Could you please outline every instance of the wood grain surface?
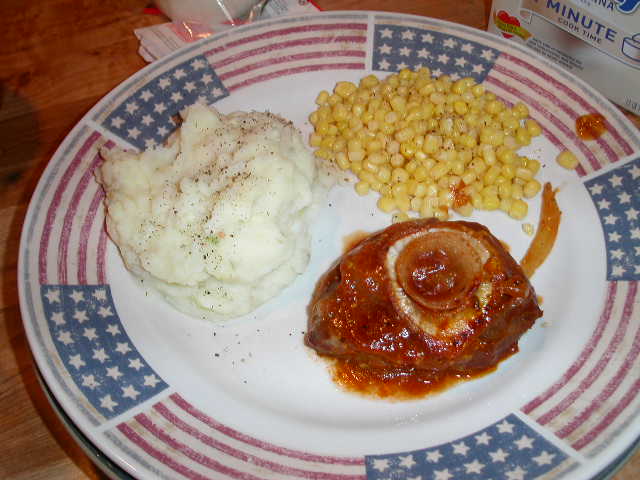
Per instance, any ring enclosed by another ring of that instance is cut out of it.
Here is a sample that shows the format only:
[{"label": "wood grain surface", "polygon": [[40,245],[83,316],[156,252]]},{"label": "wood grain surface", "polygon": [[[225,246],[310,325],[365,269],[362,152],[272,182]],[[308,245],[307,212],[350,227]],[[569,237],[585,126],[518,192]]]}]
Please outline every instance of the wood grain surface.
[{"label": "wood grain surface", "polygon": [[[59,144],[75,124],[96,102],[113,88],[146,64],[137,53],[138,43],[133,33],[134,28],[165,22],[166,18],[144,13],[148,0],[1,0],[0,10],[2,21],[0,53],[0,259],[2,270],[0,281],[0,430],[0,479],[106,479],[77,444],[52,409],[39,385],[21,321],[17,290],[17,258],[20,233],[29,199],[45,166]],[[323,10],[351,9],[396,11],[440,18],[484,29],[490,8],[490,0],[459,0],[452,2],[437,0],[315,0]],[[614,478],[620,480],[640,479],[640,455],[636,455]]]}]

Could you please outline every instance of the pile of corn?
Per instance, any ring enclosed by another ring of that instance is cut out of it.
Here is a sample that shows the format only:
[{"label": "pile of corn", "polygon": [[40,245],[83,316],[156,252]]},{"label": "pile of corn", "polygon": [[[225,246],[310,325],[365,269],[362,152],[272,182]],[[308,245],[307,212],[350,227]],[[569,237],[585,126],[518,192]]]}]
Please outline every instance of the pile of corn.
[{"label": "pile of corn", "polygon": [[528,214],[528,205],[525,200],[534,197],[541,189],[541,184],[535,177],[540,167],[539,161],[517,154],[518,149],[530,143],[532,138],[541,134],[541,126],[530,117],[527,106],[519,102],[510,108],[470,78],[452,81],[447,75],[434,79],[427,67],[414,72],[406,69],[380,80],[371,74],[360,80],[359,85],[349,82],[338,82],[332,94],[322,90],[316,100],[318,108],[308,117],[315,130],[310,137],[310,144],[318,157],[335,162],[342,169],[351,171],[359,178],[354,190],[364,196],[372,190],[379,193],[378,206],[382,211],[395,214],[395,220],[408,219],[410,213],[447,220],[452,210],[468,217],[474,209],[501,210],[517,220],[523,219]]}]

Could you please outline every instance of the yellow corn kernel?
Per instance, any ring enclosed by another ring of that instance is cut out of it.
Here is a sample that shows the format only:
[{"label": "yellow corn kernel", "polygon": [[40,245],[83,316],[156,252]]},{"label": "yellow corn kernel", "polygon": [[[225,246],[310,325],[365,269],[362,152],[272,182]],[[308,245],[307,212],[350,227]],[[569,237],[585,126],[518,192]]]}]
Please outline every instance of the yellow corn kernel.
[{"label": "yellow corn kernel", "polygon": [[441,221],[445,221],[449,219],[450,215],[449,216],[448,208],[444,207],[440,207],[435,210],[434,214],[435,218]]},{"label": "yellow corn kernel", "polygon": [[473,212],[473,206],[469,203],[465,203],[465,204],[458,206],[454,208],[455,211],[462,216],[467,217],[471,216]]},{"label": "yellow corn kernel", "polygon": [[385,165],[381,166],[380,166],[376,174],[376,176],[380,181],[384,183],[388,183],[390,181],[391,177],[391,169]]},{"label": "yellow corn kernel", "polygon": [[351,82],[342,81],[337,83],[334,89],[334,92],[341,97],[345,98],[353,94],[357,90],[357,86]]},{"label": "yellow corn kernel", "polygon": [[410,219],[409,215],[405,212],[398,212],[392,216],[392,223],[398,223],[402,222],[407,221]]},{"label": "yellow corn kernel", "polygon": [[530,144],[531,142],[531,136],[528,131],[527,129],[521,127],[516,130],[516,132],[515,137],[519,144],[525,146]]},{"label": "yellow corn kernel", "polygon": [[514,106],[512,110],[517,117],[521,119],[527,118],[529,115],[529,110],[527,106],[523,103],[519,102],[514,105]]},{"label": "yellow corn kernel", "polygon": [[357,151],[349,151],[348,154],[348,158],[350,162],[361,162],[364,160],[365,152],[361,150]]},{"label": "yellow corn kernel", "polygon": [[540,162],[538,160],[534,159],[528,159],[527,164],[527,169],[531,170],[534,175],[537,174],[541,166]]},{"label": "yellow corn kernel", "polygon": [[514,200],[512,198],[504,197],[506,198],[501,198],[500,201],[499,209],[504,212],[508,214],[511,208],[512,204]]},{"label": "yellow corn kernel", "polygon": [[329,97],[329,93],[327,91],[323,90],[318,94],[316,98],[315,103],[319,105],[323,105],[327,103]]},{"label": "yellow corn kernel", "polygon": [[542,188],[541,183],[534,179],[532,179],[525,184],[523,188],[523,194],[525,198],[531,198],[535,196],[541,189]]},{"label": "yellow corn kernel", "polygon": [[378,165],[372,162],[367,158],[362,161],[362,165],[363,169],[372,173],[377,173],[379,169]]},{"label": "yellow corn kernel", "polygon": [[574,169],[578,166],[579,162],[577,157],[572,152],[568,150],[563,150],[556,158],[556,162],[564,168],[569,169]]},{"label": "yellow corn kernel", "polygon": [[541,135],[542,131],[541,126],[535,120],[531,119],[527,119],[526,121],[525,119],[525,127],[532,138]]},{"label": "yellow corn kernel", "polygon": [[335,159],[338,166],[343,170],[348,170],[351,165],[350,161],[348,160],[347,155],[343,152],[338,152],[336,155]]},{"label": "yellow corn kernel", "polygon": [[396,202],[394,198],[392,197],[380,197],[377,202],[377,207],[381,210],[386,213],[390,213],[396,209]]},{"label": "yellow corn kernel", "polygon": [[515,173],[516,178],[518,178],[524,180],[525,182],[533,179],[533,172],[527,168],[521,167],[520,167],[516,169],[516,175]]},{"label": "yellow corn kernel", "polygon": [[482,201],[482,208],[485,210],[494,210],[498,209],[500,205],[500,201],[497,196],[498,195],[486,195],[488,196],[483,196]]},{"label": "yellow corn kernel", "polygon": [[528,212],[528,204],[522,200],[513,200],[509,210],[509,216],[517,220],[521,220],[525,218]]},{"label": "yellow corn kernel", "polygon": [[357,182],[354,188],[357,193],[362,196],[364,196],[368,194],[370,190],[370,184],[366,182],[361,180],[362,181]]},{"label": "yellow corn kernel", "polygon": [[523,223],[522,225],[522,229],[525,234],[529,236],[532,236],[534,233],[534,226],[530,223]]},{"label": "yellow corn kernel", "polygon": [[411,209],[411,204],[410,197],[405,193],[406,194],[399,195],[394,197],[396,202],[397,208],[402,212],[407,212]]},{"label": "yellow corn kernel", "polygon": [[395,183],[399,183],[406,182],[410,177],[409,173],[403,168],[397,167],[392,170],[391,179],[391,181]]}]

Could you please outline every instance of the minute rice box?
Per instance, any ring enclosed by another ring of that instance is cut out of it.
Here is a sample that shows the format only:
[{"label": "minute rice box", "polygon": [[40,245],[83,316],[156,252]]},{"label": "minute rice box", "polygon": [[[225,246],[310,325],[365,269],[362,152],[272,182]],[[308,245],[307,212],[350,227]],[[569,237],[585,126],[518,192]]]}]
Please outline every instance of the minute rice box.
[{"label": "minute rice box", "polygon": [[640,115],[640,0],[493,0],[488,31],[500,36],[525,45],[567,69],[599,90],[612,101],[632,112]]}]

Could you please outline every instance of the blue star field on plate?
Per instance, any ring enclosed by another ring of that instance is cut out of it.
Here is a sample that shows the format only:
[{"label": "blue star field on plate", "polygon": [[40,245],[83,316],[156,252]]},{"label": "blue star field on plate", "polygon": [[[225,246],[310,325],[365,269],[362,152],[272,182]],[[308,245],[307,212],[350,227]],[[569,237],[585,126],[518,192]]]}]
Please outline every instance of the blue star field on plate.
[{"label": "blue star field on plate", "polygon": [[192,58],[174,67],[158,77],[153,79],[123,101],[104,121],[103,126],[112,132],[141,150],[162,144],[169,134],[177,128],[177,124],[173,117],[186,107],[198,102],[211,104],[229,94],[204,56],[200,55]]},{"label": "blue star field on plate", "polygon": [[568,456],[512,414],[499,421],[475,433],[458,439],[452,442],[424,449],[392,454],[366,456],[367,480],[481,480],[496,479],[519,480],[537,478],[555,468],[567,459]]},{"label": "blue star field on plate", "polygon": [[44,310],[53,342],[68,372],[77,386],[95,408],[106,418],[112,418],[164,390],[168,386],[144,360],[127,334],[117,314],[109,285],[41,285],[41,293]]},{"label": "blue star field on plate", "polygon": [[482,82],[491,69],[499,54],[499,51],[466,39],[430,30],[393,25],[377,25],[375,29],[373,55],[373,70],[397,71],[407,68],[414,70],[423,67],[428,67],[432,72],[433,76],[448,75],[454,80],[466,77],[473,77],[478,83]]},{"label": "blue star field on plate", "polygon": [[607,255],[607,280],[626,281],[640,280],[640,191],[636,188],[640,178],[640,157],[622,166],[585,182],[587,189],[590,194],[599,215],[605,238]]}]

